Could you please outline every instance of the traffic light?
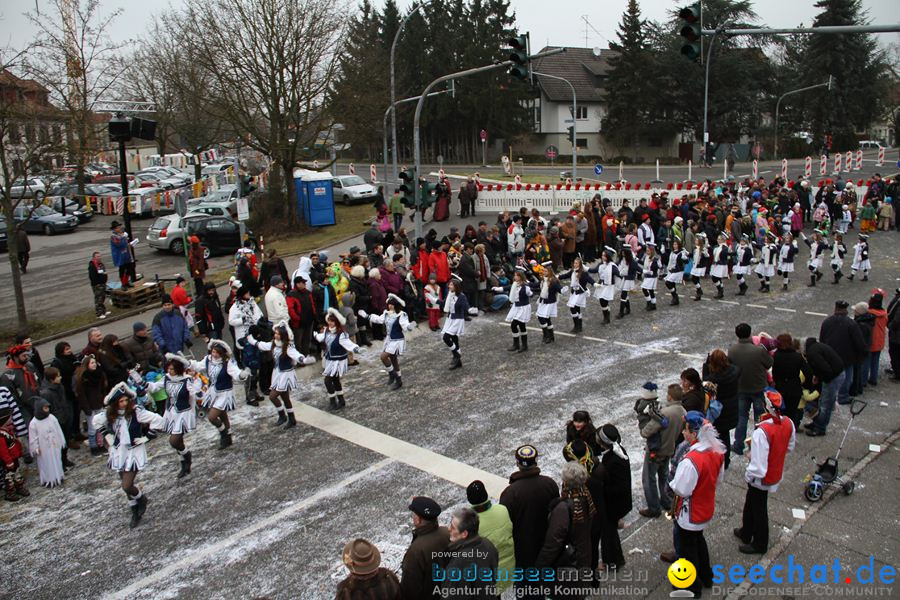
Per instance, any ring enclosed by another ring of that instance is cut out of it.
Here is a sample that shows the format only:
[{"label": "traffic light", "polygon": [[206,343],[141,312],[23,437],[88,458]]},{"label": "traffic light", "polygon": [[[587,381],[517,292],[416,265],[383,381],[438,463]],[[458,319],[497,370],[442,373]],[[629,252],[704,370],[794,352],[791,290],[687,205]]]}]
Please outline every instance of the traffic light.
[{"label": "traffic light", "polygon": [[446,185],[442,183],[430,183],[424,178],[419,178],[420,196],[420,208],[426,208],[432,205],[436,200],[437,196],[446,191]]},{"label": "traffic light", "polygon": [[529,55],[530,51],[530,35],[526,33],[523,35],[514,35],[509,38],[507,42],[510,48],[508,59],[514,63],[510,68],[508,72],[512,77],[525,81],[532,82],[532,73]]},{"label": "traffic light", "polygon": [[402,171],[399,175],[401,182],[399,189],[401,196],[401,201],[403,205],[412,208],[416,208],[416,170],[413,168]]},{"label": "traffic light", "polygon": [[568,134],[567,138],[571,143],[574,147],[576,143],[575,136],[575,129],[574,124],[573,126],[569,126],[567,129]]},{"label": "traffic light", "polygon": [[679,32],[681,37],[685,39],[681,49],[681,54],[695,62],[701,55],[701,48],[700,44],[701,34],[701,4],[697,2],[681,9],[678,14],[683,23]]}]

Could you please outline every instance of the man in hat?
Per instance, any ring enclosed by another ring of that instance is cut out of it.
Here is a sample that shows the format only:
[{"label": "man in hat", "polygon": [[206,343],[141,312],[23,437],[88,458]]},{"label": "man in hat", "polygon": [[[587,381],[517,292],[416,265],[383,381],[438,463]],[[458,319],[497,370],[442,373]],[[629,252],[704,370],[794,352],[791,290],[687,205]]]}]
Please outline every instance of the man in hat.
[{"label": "man in hat", "polygon": [[162,356],[159,352],[146,324],[142,322],[138,321],[132,324],[133,333],[131,337],[120,340],[120,347],[125,353],[127,360],[131,363],[136,364],[142,373],[146,373],[151,366],[157,367],[162,364]]},{"label": "man in hat", "polygon": [[442,597],[434,592],[439,583],[432,580],[432,565],[441,563],[438,553],[445,552],[450,542],[450,535],[447,528],[438,526],[437,519],[442,509],[433,499],[423,496],[416,496],[411,499],[408,509],[412,512],[413,539],[402,560],[401,596],[403,600],[423,600]]},{"label": "man in hat", "polygon": [[[494,503],[490,500],[484,484],[479,480],[473,480],[466,489],[467,500],[478,517],[478,534],[492,543],[498,554],[498,561],[497,566],[501,573],[512,573],[515,568],[515,557],[513,535],[513,528],[507,508],[503,504]],[[511,577],[499,577],[497,584],[497,594],[502,594],[512,583]],[[451,525],[451,542],[453,537],[453,530]]]},{"label": "man in hat", "polygon": [[36,375],[34,369],[30,363],[31,355],[27,346],[20,343],[13,346],[7,350],[7,369],[0,378],[0,385],[8,389],[13,396],[26,425],[30,422],[32,415],[31,398],[39,395],[40,388],[39,379]]},{"label": "man in hat", "polygon": [[690,561],[696,570],[696,580],[688,589],[693,592],[695,598],[700,598],[703,588],[712,586],[712,573],[708,548],[703,531],[712,520],[715,510],[715,499],[717,487],[723,476],[725,447],[713,427],[699,411],[689,411],[685,417],[683,435],[690,448],[684,458],[679,463],[670,486],[676,496],[674,511],[674,538],[677,557]]},{"label": "man in hat", "polygon": [[[442,571],[435,571],[438,576],[444,575],[441,584],[441,598],[495,598],[493,581],[486,581],[482,575],[487,569],[496,574],[498,566],[498,551],[490,540],[479,535],[480,527],[479,515],[471,508],[465,507],[454,511],[449,527],[450,543],[447,549],[450,559]],[[480,574],[472,581],[464,574],[474,572]]]},{"label": "man in hat", "polygon": [[[663,510],[668,511],[671,507],[671,498],[668,492],[667,479],[669,462],[674,453],[680,430],[677,424],[682,423],[686,412],[682,405],[683,391],[679,384],[668,385],[666,404],[659,412],[659,418],[654,418],[653,404],[657,397],[657,384],[648,381],[641,389],[641,398],[634,407],[643,406],[638,416],[639,424],[643,423],[640,429],[640,436],[646,440],[647,446],[644,457],[642,473],[642,486],[647,506],[639,510],[640,515],[649,518],[659,517]],[[647,418],[641,419],[645,413]]]},{"label": "man in hat", "polygon": [[[837,403],[842,404],[850,404],[849,392],[853,378],[854,366],[868,354],[868,348],[865,342],[862,331],[858,323],[848,316],[849,303],[843,300],[838,300],[835,304],[834,314],[825,319],[820,328],[819,341],[831,347],[840,358],[844,366],[844,377],[837,394]],[[833,400],[827,403],[824,393],[819,405],[819,412],[811,426],[807,426],[807,435],[813,436],[825,434],[833,408]]]},{"label": "man in hat", "polygon": [[[515,457],[518,470],[509,477],[509,484],[500,497],[500,503],[507,508],[512,522],[516,562],[516,568],[525,568],[534,567],[546,536],[550,502],[559,496],[559,488],[552,478],[542,475],[537,463],[538,451],[533,445],[523,445],[516,449]],[[527,587],[526,582],[519,582],[517,586]]]},{"label": "man in hat", "polygon": [[171,353],[176,354],[182,352],[184,345],[191,348],[192,344],[190,331],[182,315],[176,310],[171,296],[165,294],[162,298],[162,310],[155,315],[152,324],[152,335],[159,350],[162,354]]},{"label": "man in hat", "polygon": [[[134,272],[134,259],[129,241],[127,232],[123,231],[123,225],[114,219],[111,225],[110,247],[114,265],[118,268],[118,275],[123,289],[127,289],[136,279],[136,275]],[[129,275],[131,278],[129,282]]]},{"label": "man in hat", "polygon": [[268,320],[276,325],[282,322],[289,323],[290,316],[285,295],[286,284],[280,275],[273,275],[270,280],[270,286],[264,297],[264,302]]},{"label": "man in hat", "polygon": [[781,394],[772,387],[765,390],[766,413],[761,419],[753,433],[751,443],[751,458],[745,472],[745,479],[748,485],[743,511],[742,526],[734,529],[734,535],[742,541],[738,551],[747,554],[763,554],[767,551],[769,538],[768,525],[767,502],[769,493],[777,491],[783,475],[784,464],[787,453],[792,452],[795,444],[795,433],[793,421],[789,418],[783,417],[783,400]]},{"label": "man in hat", "polygon": [[366,539],[356,538],[345,545],[342,552],[342,562],[351,573],[338,584],[335,600],[356,600],[365,598],[394,599],[400,598],[400,583],[393,571],[380,566],[381,556],[377,547]]}]

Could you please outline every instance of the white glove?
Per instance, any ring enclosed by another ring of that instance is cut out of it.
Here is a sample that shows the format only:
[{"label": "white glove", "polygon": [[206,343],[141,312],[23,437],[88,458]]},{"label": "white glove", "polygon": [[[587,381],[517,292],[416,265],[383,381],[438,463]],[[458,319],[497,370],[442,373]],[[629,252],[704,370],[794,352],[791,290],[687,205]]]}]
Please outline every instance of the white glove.
[{"label": "white glove", "polygon": [[107,447],[112,448],[114,444],[115,440],[115,435],[111,433],[109,433],[104,436],[105,442],[106,440]]},{"label": "white glove", "polygon": [[134,438],[132,446],[136,446],[141,445],[147,442],[149,438],[141,436],[143,437]]},{"label": "white glove", "polygon": [[315,358],[311,356],[306,356],[302,359],[301,364],[306,365],[314,364],[315,362]]},{"label": "white glove", "polygon": [[468,310],[468,314],[472,315],[477,316],[479,311],[478,310],[476,307],[470,307]]},{"label": "white glove", "polygon": [[644,414],[648,414],[649,416],[650,410],[650,405],[647,405],[642,412]]},{"label": "white glove", "polygon": [[413,321],[412,323],[411,321],[407,327],[408,332],[409,331],[411,331],[416,328],[417,328],[418,325],[417,322]]},{"label": "white glove", "polygon": [[258,343],[256,339],[250,334],[249,333],[246,337],[246,342],[251,345],[255,346]]},{"label": "white glove", "polygon": [[250,376],[251,372],[248,368],[245,368],[240,371],[239,378],[241,380],[245,380]]},{"label": "white glove", "polygon": [[357,346],[353,351],[355,354],[360,355],[365,355],[367,352],[365,347],[359,347]]},{"label": "white glove", "polygon": [[502,293],[504,290],[504,288],[500,286],[496,286],[491,288],[491,290],[495,293]]},{"label": "white glove", "polygon": [[570,287],[568,286],[563,286],[561,289],[561,293],[564,294],[565,294],[569,293],[570,289]]},{"label": "white glove", "polygon": [[365,310],[361,309],[357,311],[357,313],[360,317],[364,319],[368,318],[369,315],[368,314]]}]

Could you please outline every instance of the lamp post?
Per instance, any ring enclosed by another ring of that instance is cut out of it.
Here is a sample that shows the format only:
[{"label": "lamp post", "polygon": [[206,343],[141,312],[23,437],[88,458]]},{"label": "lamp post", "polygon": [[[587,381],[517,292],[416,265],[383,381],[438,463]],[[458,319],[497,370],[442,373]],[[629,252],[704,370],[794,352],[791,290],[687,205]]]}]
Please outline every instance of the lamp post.
[{"label": "lamp post", "polygon": [[[383,119],[383,154],[384,160],[383,164],[385,176],[386,178],[388,173],[387,154],[388,149],[387,142],[387,120],[396,105],[402,104],[419,100],[420,96],[416,96],[398,100],[386,109]],[[428,93],[428,97],[448,93],[453,93],[452,89],[451,89]],[[396,160],[394,165],[396,168]]]},{"label": "lamp post", "polygon": [[401,22],[392,42],[390,54],[390,96],[391,104],[390,108],[391,116],[392,146],[392,178],[396,181],[398,171],[397,150],[396,116],[395,77],[395,51],[400,36],[410,18],[418,11],[425,6],[424,2],[413,7],[405,18]]},{"label": "lamp post", "polygon": [[777,160],[778,150],[778,137],[780,110],[780,105],[782,101],[786,96],[822,87],[826,87],[831,91],[833,84],[833,76],[830,75],[827,82],[793,90],[781,95],[776,104],[775,123],[773,152],[773,158]]},{"label": "lamp post", "polygon": [[573,119],[572,150],[572,179],[574,182],[577,178],[577,140],[576,136],[577,132],[577,99],[575,89],[573,85],[567,79],[553,75],[532,71],[533,75],[535,75],[561,81],[567,84],[570,88],[572,93],[573,101],[572,105]]}]

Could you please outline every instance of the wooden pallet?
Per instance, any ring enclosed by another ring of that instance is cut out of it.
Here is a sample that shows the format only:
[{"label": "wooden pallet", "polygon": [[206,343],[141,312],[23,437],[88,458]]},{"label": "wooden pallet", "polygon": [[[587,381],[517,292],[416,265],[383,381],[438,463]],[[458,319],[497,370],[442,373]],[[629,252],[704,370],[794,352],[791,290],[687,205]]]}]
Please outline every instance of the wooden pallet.
[{"label": "wooden pallet", "polygon": [[155,283],[149,282],[145,285],[139,282],[137,286],[125,290],[119,289],[111,291],[110,295],[114,306],[121,308],[133,308],[150,304],[158,304],[162,296],[165,292],[162,282]]}]

